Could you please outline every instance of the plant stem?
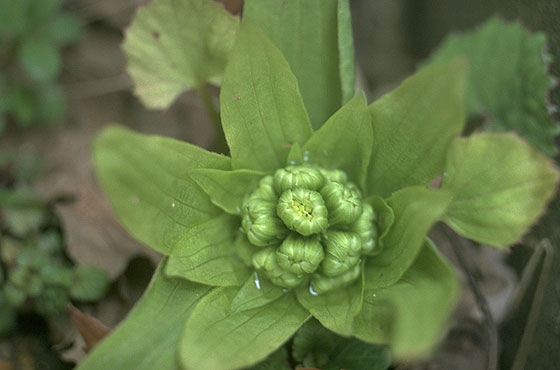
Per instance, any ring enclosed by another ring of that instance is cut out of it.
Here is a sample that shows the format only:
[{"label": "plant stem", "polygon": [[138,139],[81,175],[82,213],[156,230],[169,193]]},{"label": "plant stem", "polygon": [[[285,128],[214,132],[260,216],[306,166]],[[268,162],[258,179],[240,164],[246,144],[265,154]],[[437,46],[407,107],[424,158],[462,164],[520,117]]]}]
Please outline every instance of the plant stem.
[{"label": "plant stem", "polygon": [[206,84],[202,84],[198,89],[199,94],[206,109],[211,119],[214,124],[215,134],[214,150],[219,153],[225,154],[229,154],[229,149],[225,137],[221,123],[220,114],[217,108],[212,101],[212,97],[209,92]]},{"label": "plant stem", "polygon": [[491,311],[485,298],[480,289],[478,282],[469,265],[463,253],[463,249],[467,250],[469,247],[463,238],[457,236],[449,228],[444,228],[444,231],[449,241],[458,263],[465,275],[470,288],[473,294],[478,307],[484,317],[486,329],[487,329],[488,355],[487,370],[497,370],[498,366],[498,333],[496,325],[493,319]]}]

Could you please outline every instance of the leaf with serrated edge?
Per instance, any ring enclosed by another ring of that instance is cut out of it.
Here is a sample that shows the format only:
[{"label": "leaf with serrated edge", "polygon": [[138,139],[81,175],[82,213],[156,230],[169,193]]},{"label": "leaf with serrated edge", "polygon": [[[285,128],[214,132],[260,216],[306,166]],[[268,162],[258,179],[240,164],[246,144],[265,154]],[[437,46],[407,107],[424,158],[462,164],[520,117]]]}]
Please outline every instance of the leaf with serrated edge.
[{"label": "leaf with serrated edge", "polygon": [[179,240],[192,225],[212,219],[223,212],[211,202],[207,196],[187,174],[188,169],[203,168],[230,169],[230,158],[208,152],[196,146],[171,139],[134,133],[123,128],[112,127],[103,131],[96,141],[94,148],[94,162],[97,175],[119,219],[132,235],[150,247],[164,254],[170,254]]},{"label": "leaf with serrated edge", "polygon": [[241,207],[245,198],[250,192],[256,188],[259,182],[265,174],[261,172],[246,170],[227,171],[211,169],[196,169],[189,172],[190,177],[204,190],[214,204],[230,214],[241,215]]},{"label": "leaf with serrated edge", "polygon": [[351,180],[364,189],[368,166],[371,156],[373,141],[373,136],[370,117],[367,110],[367,104],[364,94],[360,93],[333,115],[305,144],[302,149],[305,161],[326,168],[340,169],[346,172]]},{"label": "leaf with serrated edge", "polygon": [[245,22],[241,29],[225,73],[220,99],[222,106],[222,122],[226,138],[231,151],[233,169],[250,169],[260,171],[272,171],[280,167],[284,167],[291,145],[296,142],[302,144],[309,138],[312,132],[307,114],[299,93],[297,81],[280,51],[258,28]]},{"label": "leaf with serrated edge", "polygon": [[401,86],[372,104],[369,108],[372,119],[374,138],[373,152],[369,167],[367,184],[368,194],[388,197],[393,192],[410,185],[428,184],[443,171],[447,149],[452,139],[461,133],[464,123],[464,108],[463,103],[465,64],[461,59],[425,69],[405,80]]},{"label": "leaf with serrated edge", "polygon": [[507,23],[497,18],[493,18],[478,28],[468,33],[451,35],[442,44],[428,63],[440,63],[459,57],[465,57],[469,63],[467,78],[466,103],[467,111],[470,115],[483,115],[489,119],[489,128],[494,131],[515,131],[544,153],[553,156],[557,151],[552,138],[560,132],[560,126],[551,119],[546,101],[547,92],[553,85],[553,77],[548,75],[546,60],[546,36],[542,33],[531,33],[518,22]]},{"label": "leaf with serrated edge", "polygon": [[434,224],[442,218],[452,199],[448,193],[418,186],[403,188],[386,201],[394,213],[394,221],[383,240],[384,246],[379,255],[366,259],[365,270],[365,289],[370,289],[390,286],[398,281],[414,261],[422,246],[425,237]]},{"label": "leaf with serrated edge", "polygon": [[280,346],[309,318],[309,313],[298,303],[293,294],[285,294],[280,298],[258,308],[235,313],[231,312],[230,306],[239,289],[231,287],[217,289],[203,299],[188,320],[179,351],[181,362],[187,369],[206,370],[231,370],[249,366],[263,359]]},{"label": "leaf with serrated edge", "polygon": [[[252,22],[258,25],[272,42],[281,50],[297,79],[303,99],[314,129],[318,128],[341,106],[342,98],[341,73],[344,73],[346,85],[350,83],[350,64],[354,64],[353,57],[350,53],[347,33],[349,27],[343,27],[345,18],[339,19],[339,2],[344,0],[288,0],[284,1],[272,0],[246,0],[244,8],[244,19]],[[351,57],[352,61],[341,60]],[[337,31],[339,21],[341,29]],[[343,39],[339,41],[339,34]],[[344,70],[339,69],[344,65]]]},{"label": "leaf with serrated edge", "polygon": [[128,58],[128,71],[131,75],[135,84],[135,92],[148,107],[162,109],[167,107],[185,90],[199,87],[208,82],[219,84],[239,26],[239,19],[230,14],[219,4],[210,0],[158,0],[152,2],[139,10],[131,26],[127,31],[123,48]]},{"label": "leaf with serrated edge", "polygon": [[382,289],[369,289],[364,292],[364,308],[355,321],[355,336],[369,342],[390,344],[393,354],[397,359],[404,360],[418,359],[429,355],[440,339],[442,330],[457,302],[459,295],[459,285],[453,269],[437,250],[431,241],[426,240],[421,251],[411,267],[396,284]]},{"label": "leaf with serrated edge", "polygon": [[453,196],[453,200],[446,214],[445,222],[465,237],[499,248],[503,248],[515,243],[542,214],[548,202],[554,193],[560,177],[559,172],[551,162],[513,134],[478,134],[467,138],[456,139],[450,147],[442,189]]},{"label": "leaf with serrated edge", "polygon": [[122,370],[180,370],[177,358],[177,350],[178,344],[183,334],[183,329],[186,321],[195,306],[213,288],[184,280],[165,277],[164,272],[165,259],[156,272],[145,294],[122,324],[100,343],[77,369],[81,370],[117,369]]},{"label": "leaf with serrated edge", "polygon": [[226,213],[200,224],[195,225],[188,229],[171,254],[166,272],[169,276],[180,277],[196,282],[213,286],[238,286],[243,284],[249,273],[242,261],[236,254],[233,246],[236,232],[239,228],[239,218]]}]

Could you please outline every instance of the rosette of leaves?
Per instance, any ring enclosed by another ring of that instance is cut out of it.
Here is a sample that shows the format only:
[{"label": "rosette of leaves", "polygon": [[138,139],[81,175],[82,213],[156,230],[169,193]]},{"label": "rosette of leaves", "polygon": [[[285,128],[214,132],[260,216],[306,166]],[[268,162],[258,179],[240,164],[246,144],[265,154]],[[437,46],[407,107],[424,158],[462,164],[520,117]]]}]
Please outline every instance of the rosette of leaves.
[{"label": "rosette of leaves", "polygon": [[[256,27],[244,21],[226,69],[220,94],[222,122],[232,157],[211,153],[192,145],[160,137],[139,135],[117,126],[103,131],[94,146],[97,174],[121,221],[139,240],[166,255],[143,299],[123,324],[91,353],[79,369],[238,369],[254,365],[279,348],[312,316],[333,333],[370,343],[390,345],[394,358],[407,359],[425,356],[433,349],[457,300],[458,286],[454,271],[426,236],[432,225],[442,220],[464,236],[501,249],[517,241],[542,213],[559,179],[558,172],[549,161],[512,134],[480,134],[467,138],[458,137],[464,125],[464,64],[461,60],[425,69],[405,81],[400,87],[368,106],[363,94],[358,94],[331,116],[318,130],[313,131],[293,74],[279,49]],[[427,186],[443,173],[443,184],[439,190]]]},{"label": "rosette of leaves", "polygon": [[51,122],[62,117],[65,111],[65,98],[60,88],[55,82],[61,70],[61,48],[77,41],[81,34],[81,25],[77,17],[62,9],[62,0],[30,0],[22,1],[0,0],[0,132],[2,132],[9,117],[18,125],[24,127],[46,122]]}]

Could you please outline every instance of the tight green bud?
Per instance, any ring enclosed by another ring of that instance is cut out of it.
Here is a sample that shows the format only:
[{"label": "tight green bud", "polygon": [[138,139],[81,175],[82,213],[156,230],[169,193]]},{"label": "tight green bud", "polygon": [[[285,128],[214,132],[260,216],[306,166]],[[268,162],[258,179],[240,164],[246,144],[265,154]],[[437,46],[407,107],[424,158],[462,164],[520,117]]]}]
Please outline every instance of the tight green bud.
[{"label": "tight green bud", "polygon": [[320,171],[312,167],[298,166],[288,166],[288,167],[277,170],[274,176],[274,186],[278,194],[282,194],[286,190],[298,188],[302,188],[319,191],[326,181]]},{"label": "tight green bud", "polygon": [[264,200],[271,202],[276,203],[278,199],[278,195],[275,190],[273,184],[273,177],[270,175],[260,179],[259,186],[252,196]]},{"label": "tight green bud", "polygon": [[362,254],[367,254],[372,252],[375,247],[377,243],[377,228],[375,222],[376,217],[371,205],[364,203],[363,207],[363,211],[361,215],[358,219],[352,226],[352,231],[356,232],[360,237],[362,244]]},{"label": "tight green bud", "polygon": [[322,188],[321,193],[327,207],[329,215],[329,225],[350,225],[358,219],[362,212],[362,200],[360,195],[357,190],[337,182],[331,182]]},{"label": "tight green bud", "polygon": [[279,244],[283,238],[287,235],[288,231],[280,219],[276,216],[276,208],[275,204],[252,196],[242,207],[242,228],[250,242],[254,245],[263,247],[275,244]]},{"label": "tight green bud", "polygon": [[257,273],[279,287],[291,289],[313,280],[312,289],[320,293],[341,287],[357,279],[361,271],[361,261],[364,255],[371,252],[376,245],[377,233],[373,208],[362,200],[361,192],[355,184],[349,181],[345,171],[303,165],[301,166],[288,166],[262,178],[257,188],[246,199],[241,210],[243,235],[235,244],[235,251],[247,266],[253,267]]},{"label": "tight green bud", "polygon": [[304,236],[320,233],[326,230],[328,225],[328,212],[322,197],[318,192],[312,190],[301,188],[297,188],[292,190],[287,190],[280,196],[277,207],[277,213],[287,227],[291,230],[295,231]]},{"label": "tight green bud", "polygon": [[306,279],[304,277],[285,270],[280,267],[277,262],[275,248],[268,248],[258,252],[253,255],[253,267],[259,272],[263,273],[270,281],[279,286],[286,288],[293,288],[301,284]]},{"label": "tight green bud", "polygon": [[308,274],[313,273],[318,267],[324,257],[323,249],[320,243],[320,239],[318,235],[308,237],[304,237],[294,233],[292,233],[286,238],[282,244],[276,251],[276,259],[279,266],[283,269],[299,275],[307,273]]},{"label": "tight green bud", "polygon": [[345,172],[338,170],[331,170],[321,169],[320,171],[323,176],[330,182],[337,182],[343,184],[347,183],[347,176]]},{"label": "tight green bud", "polygon": [[341,275],[333,277],[329,277],[318,273],[314,274],[311,280],[311,288],[314,293],[321,294],[333,290],[348,284],[352,282],[358,278],[360,274],[361,270],[361,265],[357,264],[352,268],[348,271]]},{"label": "tight green bud", "polygon": [[323,241],[325,248],[325,257],[321,265],[321,270],[323,274],[329,277],[333,277],[343,274],[348,271],[360,262],[360,254],[362,246],[359,236],[355,233],[351,232],[337,231],[328,231],[324,236]]}]

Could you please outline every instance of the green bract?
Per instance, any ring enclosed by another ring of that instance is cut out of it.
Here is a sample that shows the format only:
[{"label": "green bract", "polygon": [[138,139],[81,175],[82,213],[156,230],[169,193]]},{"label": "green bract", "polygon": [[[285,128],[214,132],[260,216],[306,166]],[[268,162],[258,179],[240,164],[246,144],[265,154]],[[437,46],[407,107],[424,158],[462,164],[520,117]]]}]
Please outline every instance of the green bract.
[{"label": "green bract", "polygon": [[375,214],[371,206],[364,201],[356,185],[348,181],[345,172],[338,170],[327,170],[309,165],[292,165],[277,170],[273,175],[265,176],[260,182],[259,186],[245,199],[241,208],[242,222],[242,229],[249,243],[256,247],[266,247],[266,249],[252,253],[250,266],[281,288],[294,288],[308,282],[312,294],[323,293],[353,282],[359,277],[364,255],[372,251],[376,244],[377,226],[374,222]]},{"label": "green bract", "polygon": [[[104,131],[95,144],[95,168],[120,220],[135,237],[166,256],[146,294],[129,318],[85,360],[80,369],[180,369],[206,370],[246,368],[264,359],[289,339],[312,316],[332,332],[371,343],[389,344],[396,359],[408,359],[427,355],[437,342],[458,297],[458,283],[452,268],[426,236],[435,222],[444,221],[466,236],[499,248],[515,242],[541,214],[558,181],[558,172],[549,161],[513,135],[481,134],[459,139],[464,123],[463,97],[465,64],[460,60],[427,68],[405,81],[399,88],[367,107],[364,94],[358,94],[339,109],[317,130],[313,131],[292,68],[279,49],[260,29],[245,20],[240,28],[224,74],[220,99],[222,122],[232,157],[211,153],[189,144],[159,137],[139,135],[115,126]],[[444,173],[442,189],[432,189],[427,185]]]}]

